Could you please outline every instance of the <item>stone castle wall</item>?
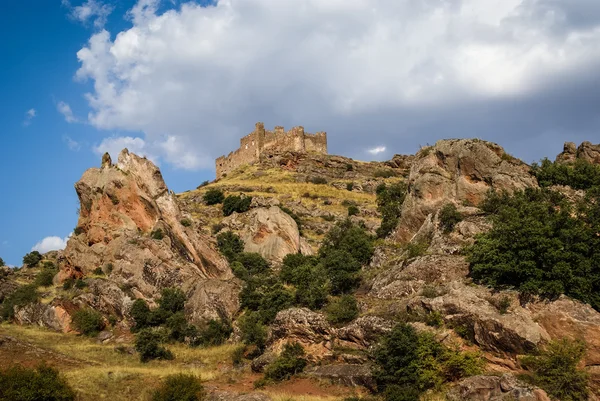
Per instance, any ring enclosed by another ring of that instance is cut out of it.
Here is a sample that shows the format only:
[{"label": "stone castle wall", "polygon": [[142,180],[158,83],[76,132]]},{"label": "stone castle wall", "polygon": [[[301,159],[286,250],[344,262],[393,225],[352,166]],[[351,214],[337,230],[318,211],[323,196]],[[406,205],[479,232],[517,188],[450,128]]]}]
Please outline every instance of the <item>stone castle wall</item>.
[{"label": "stone castle wall", "polygon": [[304,133],[304,127],[295,127],[285,133],[283,126],[278,126],[272,131],[265,130],[263,123],[257,123],[253,132],[240,139],[240,148],[232,152],[228,155],[219,157],[216,161],[216,175],[217,179],[221,178],[230,172],[243,165],[250,164],[258,162],[263,155],[288,151],[301,152],[311,152],[327,154],[327,137],[325,132],[319,132],[315,134]]}]

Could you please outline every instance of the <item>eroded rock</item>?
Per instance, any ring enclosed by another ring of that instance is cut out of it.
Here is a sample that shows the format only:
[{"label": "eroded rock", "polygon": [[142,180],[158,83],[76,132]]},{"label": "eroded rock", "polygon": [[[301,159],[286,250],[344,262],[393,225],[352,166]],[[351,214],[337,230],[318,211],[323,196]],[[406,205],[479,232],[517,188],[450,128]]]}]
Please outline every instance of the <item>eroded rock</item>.
[{"label": "eroded rock", "polygon": [[452,388],[446,395],[449,401],[502,401],[506,400],[529,401],[550,401],[548,395],[542,390],[519,381],[513,376],[508,373],[500,377],[496,376],[476,376],[465,379]]}]

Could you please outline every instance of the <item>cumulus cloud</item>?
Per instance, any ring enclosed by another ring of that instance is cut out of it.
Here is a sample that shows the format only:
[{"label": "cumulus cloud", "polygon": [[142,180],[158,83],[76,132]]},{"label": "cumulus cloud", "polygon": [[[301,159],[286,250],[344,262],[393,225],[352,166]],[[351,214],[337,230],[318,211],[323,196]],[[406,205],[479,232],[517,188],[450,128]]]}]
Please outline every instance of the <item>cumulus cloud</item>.
[{"label": "cumulus cloud", "polygon": [[29,126],[34,118],[37,116],[37,112],[34,108],[30,108],[25,114],[25,118],[23,122],[24,127],[25,126]]},{"label": "cumulus cloud", "polygon": [[63,101],[59,101],[57,105],[57,109],[59,113],[61,113],[64,117],[66,122],[69,123],[74,123],[78,121],[78,120],[74,115],[72,110],[69,104]]},{"label": "cumulus cloud", "polygon": [[101,28],[106,24],[108,16],[113,12],[114,7],[96,0],[89,0],[78,6],[73,6],[69,0],[62,0],[62,6],[69,8],[69,16],[73,19],[81,23],[86,24],[92,21],[95,28]]},{"label": "cumulus cloud", "polygon": [[420,143],[453,136],[475,136],[503,143],[518,156],[528,156],[533,138],[545,137],[541,147],[552,146],[558,151],[557,141],[583,139],[600,126],[595,105],[600,99],[600,3],[592,0],[452,0],[430,1],[388,0],[300,0],[293,2],[266,0],[221,0],[207,7],[191,2],[161,13],[158,0],[139,0],[128,13],[132,27],[112,35],[105,29],[93,35],[77,54],[80,64],[76,77],[93,82],[93,90],[86,95],[90,107],[89,122],[101,130],[120,130],[143,133],[143,150],[182,169],[212,168],[212,159],[237,147],[239,137],[251,131],[255,121],[264,121],[268,125],[304,125],[308,131],[328,130],[330,152],[353,156],[362,153],[375,141],[386,144],[396,153],[413,153]]},{"label": "cumulus cloud", "polygon": [[37,251],[43,254],[51,251],[58,250],[63,250],[66,246],[70,235],[64,238],[56,236],[50,236],[43,239],[39,242],[35,244],[31,251]]},{"label": "cumulus cloud", "polygon": [[368,150],[368,154],[369,153],[373,155],[377,155],[386,151],[386,147],[384,146],[379,146],[372,148]]},{"label": "cumulus cloud", "polygon": [[140,156],[144,156],[156,163],[159,159],[154,155],[152,154],[146,142],[142,138],[136,137],[116,137],[112,137],[106,138],[99,144],[93,147],[93,151],[98,155],[102,155],[107,152],[110,154],[112,159],[116,160],[120,152],[126,148],[131,152]]}]

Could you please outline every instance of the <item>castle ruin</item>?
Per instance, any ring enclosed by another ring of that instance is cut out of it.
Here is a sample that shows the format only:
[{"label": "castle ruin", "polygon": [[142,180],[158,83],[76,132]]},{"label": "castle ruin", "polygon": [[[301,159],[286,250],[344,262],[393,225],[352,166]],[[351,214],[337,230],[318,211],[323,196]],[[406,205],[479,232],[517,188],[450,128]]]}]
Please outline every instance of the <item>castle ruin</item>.
[{"label": "castle ruin", "polygon": [[315,134],[305,133],[303,127],[295,127],[285,133],[283,126],[275,126],[274,131],[265,130],[264,124],[259,122],[255,126],[255,130],[248,135],[240,139],[240,148],[230,153],[226,156],[222,156],[216,159],[216,177],[219,179],[225,176],[230,172],[243,165],[251,164],[260,161],[261,157],[265,155],[289,151],[305,153],[313,152],[323,154],[327,154],[327,137],[325,132],[318,132]]}]

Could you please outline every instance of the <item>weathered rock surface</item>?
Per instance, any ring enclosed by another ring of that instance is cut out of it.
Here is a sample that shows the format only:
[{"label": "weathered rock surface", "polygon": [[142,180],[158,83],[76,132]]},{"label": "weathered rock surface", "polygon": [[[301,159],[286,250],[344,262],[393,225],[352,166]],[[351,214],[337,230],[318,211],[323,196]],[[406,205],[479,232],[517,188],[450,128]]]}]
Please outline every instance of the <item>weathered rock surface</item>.
[{"label": "weathered rock surface", "polygon": [[572,142],[565,142],[563,152],[556,157],[556,162],[564,164],[572,164],[578,159],[584,160],[593,164],[600,164],[600,144],[595,145],[587,141],[581,143],[579,147],[576,147],[576,144]]},{"label": "weathered rock surface", "polygon": [[411,168],[408,180],[408,193],[402,209],[402,216],[396,235],[400,241],[408,242],[419,229],[428,216],[435,212],[446,203],[478,205],[484,198],[490,188],[511,191],[537,186],[537,180],[529,174],[529,166],[506,154],[501,146],[486,141],[461,139],[459,140],[440,140],[432,147],[422,149],[416,156]]},{"label": "weathered rock surface", "polygon": [[370,366],[362,364],[340,364],[338,365],[329,365],[317,366],[309,369],[305,372],[307,376],[323,380],[327,380],[335,384],[353,387],[364,387],[373,390],[375,389],[376,385],[372,375]]},{"label": "weathered rock surface", "polygon": [[279,312],[271,326],[271,331],[269,340],[270,348],[276,352],[282,348],[285,343],[292,342],[296,342],[302,345],[309,357],[315,359],[330,356],[333,346],[332,342],[335,331],[330,325],[322,314],[310,310],[306,308],[291,308]]},{"label": "weathered rock surface", "polygon": [[301,238],[296,222],[286,213],[276,206],[268,208],[259,207],[242,214],[235,213],[223,219],[222,224],[226,227],[237,232],[245,243],[245,251],[258,253],[271,262],[279,265],[285,256],[292,253],[312,254],[312,248]]},{"label": "weathered rock surface", "polygon": [[455,281],[448,289],[447,294],[434,298],[422,298],[416,299],[409,304],[409,310],[414,313],[418,313],[423,310],[427,312],[439,312],[447,324],[452,327],[460,326],[470,330],[474,340],[482,349],[499,353],[518,354],[523,354],[531,350],[542,341],[551,339],[548,333],[534,321],[531,313],[514,302],[508,313],[502,314],[497,309],[490,301],[492,297],[491,293],[486,288],[467,286]]},{"label": "weathered rock surface", "polygon": [[81,203],[78,226],[59,260],[61,278],[86,276],[100,266],[108,272],[107,283],[93,284],[91,293],[82,298],[82,302],[119,316],[125,316],[133,299],[138,298],[153,299],[166,287],[180,287],[193,301],[188,308],[188,315],[197,321],[204,318],[231,317],[239,305],[231,300],[239,290],[239,284],[235,281],[226,261],[216,250],[212,240],[181,224],[183,217],[175,197],[168,189],[158,168],[148,160],[123,150],[116,165],[105,157],[101,168],[93,168],[86,171],[75,187]]},{"label": "weathered rock surface", "polygon": [[251,364],[251,368],[253,372],[258,373],[262,373],[266,367],[277,359],[277,355],[275,353],[267,351],[258,357],[252,360]]},{"label": "weathered rock surface", "polygon": [[252,393],[242,394],[227,392],[220,391],[216,391],[211,393],[207,396],[207,401],[271,401],[272,398],[262,393]]},{"label": "weathered rock surface", "polygon": [[70,326],[71,322],[71,314],[78,308],[69,303],[64,303],[58,300],[54,300],[51,304],[33,303],[21,307],[15,308],[14,322],[21,325],[35,325],[52,329],[56,331],[67,332],[73,331]]},{"label": "weathered rock surface", "polygon": [[336,337],[338,341],[344,345],[348,345],[352,344],[360,347],[367,348],[379,340],[381,336],[386,334],[391,331],[394,325],[394,322],[375,316],[363,316],[336,331]]},{"label": "weathered rock surface", "polygon": [[542,390],[519,381],[511,375],[507,374],[500,377],[496,376],[476,376],[465,379],[459,383],[446,394],[449,401],[502,401],[506,400],[529,401],[550,401],[548,395]]}]

